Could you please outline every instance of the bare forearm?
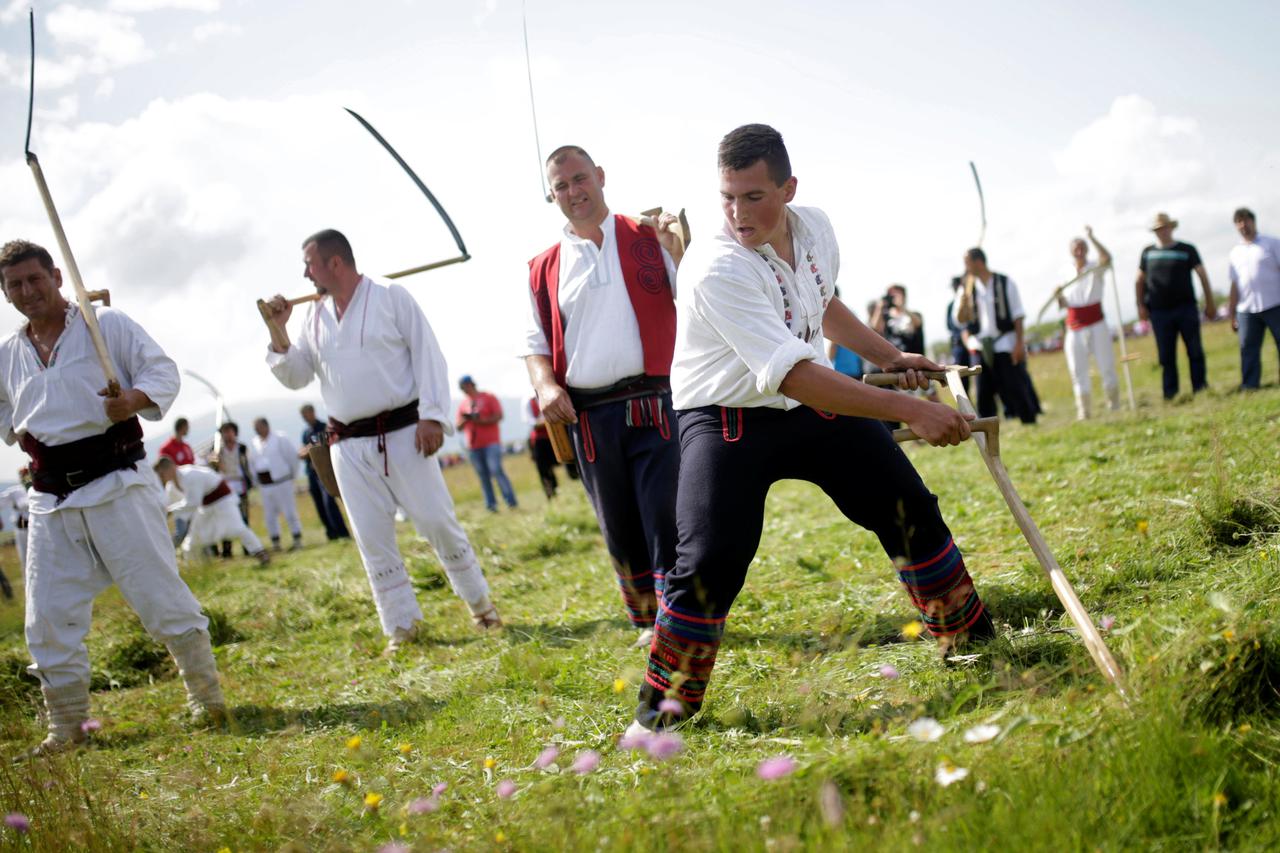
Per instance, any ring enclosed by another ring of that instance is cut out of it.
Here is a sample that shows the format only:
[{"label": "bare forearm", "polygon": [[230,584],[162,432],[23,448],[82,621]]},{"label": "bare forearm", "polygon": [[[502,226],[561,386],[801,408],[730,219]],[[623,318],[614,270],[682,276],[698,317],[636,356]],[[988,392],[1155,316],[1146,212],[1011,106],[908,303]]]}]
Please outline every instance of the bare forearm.
[{"label": "bare forearm", "polygon": [[542,355],[531,355],[525,357],[526,366],[531,383],[535,390],[548,386],[558,385],[552,365],[551,357]]},{"label": "bare forearm", "polygon": [[886,366],[894,364],[900,353],[894,346],[866,325],[839,300],[833,300],[829,305],[824,315],[823,330],[826,337],[877,365]]},{"label": "bare forearm", "polygon": [[913,407],[921,402],[912,396],[870,386],[806,360],[796,364],[787,375],[779,389],[784,395],[814,408],[838,414],[906,422],[913,416]]}]

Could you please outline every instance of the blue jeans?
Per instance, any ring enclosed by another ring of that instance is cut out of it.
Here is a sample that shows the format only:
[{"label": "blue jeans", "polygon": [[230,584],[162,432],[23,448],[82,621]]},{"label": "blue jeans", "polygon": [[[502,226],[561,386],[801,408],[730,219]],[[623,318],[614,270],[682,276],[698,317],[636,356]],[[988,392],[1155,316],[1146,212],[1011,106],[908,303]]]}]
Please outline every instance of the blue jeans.
[{"label": "blue jeans", "polygon": [[486,507],[491,510],[497,510],[497,504],[493,489],[491,478],[496,478],[503,497],[509,507],[517,507],[517,501],[512,486],[501,465],[503,449],[501,443],[470,450],[470,460],[477,473],[483,490]]},{"label": "blue jeans", "polygon": [[1252,313],[1238,312],[1237,317],[1241,354],[1242,388],[1259,388],[1261,376],[1261,350],[1266,330],[1270,329],[1280,356],[1280,304],[1262,312]]},{"label": "blue jeans", "polygon": [[1201,340],[1199,312],[1197,305],[1193,302],[1170,308],[1150,308],[1149,314],[1162,372],[1163,397],[1168,400],[1177,395],[1179,386],[1177,359],[1177,339],[1181,335],[1188,354],[1192,392],[1197,392],[1207,387],[1205,358]]}]

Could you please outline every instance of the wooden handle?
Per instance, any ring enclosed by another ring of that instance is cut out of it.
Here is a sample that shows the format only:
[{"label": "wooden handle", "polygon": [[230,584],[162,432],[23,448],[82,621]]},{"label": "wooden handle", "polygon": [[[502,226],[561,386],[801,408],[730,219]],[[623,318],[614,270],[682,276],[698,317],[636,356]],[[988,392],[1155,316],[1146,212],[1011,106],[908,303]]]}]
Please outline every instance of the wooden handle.
[{"label": "wooden handle", "polygon": [[546,422],[545,424],[556,460],[562,464],[569,464],[575,461],[574,449],[565,424],[559,423]]},{"label": "wooden handle", "polygon": [[91,302],[97,301],[102,303],[106,307],[110,307],[111,303],[110,293],[108,289],[99,289],[86,292],[87,299]]},{"label": "wooden handle", "polygon": [[[690,241],[690,231],[685,209],[682,208],[677,215],[677,222],[667,229],[675,235],[680,244],[681,254],[686,250]],[[639,219],[646,218],[656,219],[663,211],[663,207],[656,207],[641,212]]]},{"label": "wooden handle", "polygon": [[[275,319],[268,302],[259,298],[256,303],[261,316],[269,331],[273,346],[279,350],[287,350],[290,343],[286,332]],[[318,301],[325,295],[317,292],[303,296],[289,299],[285,302],[291,306]]]},{"label": "wooden handle", "polygon": [[[999,417],[994,417],[976,419],[970,422],[971,438],[973,432],[985,433],[988,449],[994,445],[998,449],[999,433]],[[894,441],[900,443],[921,438],[909,428],[902,428],[892,431]]]},{"label": "wooden handle", "polygon": [[[953,366],[941,371],[915,371],[919,374],[924,374],[928,379],[947,383],[949,375],[955,375],[959,377],[974,376],[982,372],[981,366],[966,367],[962,366]],[[869,385],[880,387],[897,386],[900,376],[899,372],[870,373],[863,377],[863,382]]]}]

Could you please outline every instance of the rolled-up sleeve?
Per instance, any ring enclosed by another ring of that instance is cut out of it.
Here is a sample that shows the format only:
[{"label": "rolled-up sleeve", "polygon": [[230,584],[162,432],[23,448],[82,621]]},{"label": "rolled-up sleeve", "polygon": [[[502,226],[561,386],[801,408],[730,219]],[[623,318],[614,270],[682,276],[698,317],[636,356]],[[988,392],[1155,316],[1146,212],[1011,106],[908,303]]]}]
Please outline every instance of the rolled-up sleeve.
[{"label": "rolled-up sleeve", "polygon": [[176,398],[181,386],[179,371],[175,363],[139,324],[121,312],[105,309],[98,313],[99,322],[111,351],[112,360],[121,370],[121,377],[126,387],[143,391],[155,405],[137,412],[140,416],[149,420],[160,420]]},{"label": "rolled-up sleeve", "polygon": [[694,286],[693,310],[700,319],[720,336],[753,374],[758,393],[776,396],[785,377],[798,362],[817,358],[813,347],[796,337],[779,317],[777,308],[755,280],[734,269],[731,263],[719,263]]}]

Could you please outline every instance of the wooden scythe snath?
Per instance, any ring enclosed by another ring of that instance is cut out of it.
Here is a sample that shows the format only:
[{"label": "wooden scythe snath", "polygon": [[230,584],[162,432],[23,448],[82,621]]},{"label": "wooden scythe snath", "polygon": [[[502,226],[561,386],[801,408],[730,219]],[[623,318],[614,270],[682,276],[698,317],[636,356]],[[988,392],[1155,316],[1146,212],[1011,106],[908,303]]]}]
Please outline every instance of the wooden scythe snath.
[{"label": "wooden scythe snath", "polygon": [[105,375],[107,396],[118,397],[121,392],[118,376],[103,337],[92,301],[95,297],[102,299],[106,305],[110,305],[110,296],[106,290],[87,291],[39,162],[30,146],[33,118],[35,79],[35,44],[34,9],[29,12],[30,38],[30,80],[27,127],[24,146],[25,158],[31,170],[70,278],[78,305],[90,335],[97,357]]}]

